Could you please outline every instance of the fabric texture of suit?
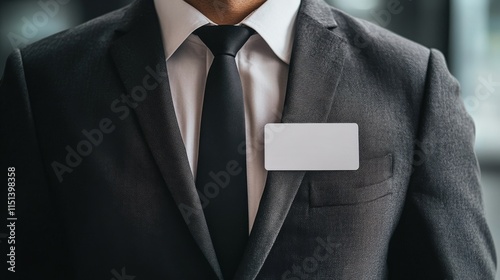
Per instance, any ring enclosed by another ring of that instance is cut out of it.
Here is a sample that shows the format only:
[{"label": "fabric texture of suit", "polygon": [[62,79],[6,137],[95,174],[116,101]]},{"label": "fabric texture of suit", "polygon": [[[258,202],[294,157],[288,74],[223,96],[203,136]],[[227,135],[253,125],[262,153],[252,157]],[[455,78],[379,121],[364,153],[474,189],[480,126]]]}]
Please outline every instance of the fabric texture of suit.
[{"label": "fabric texture of suit", "polygon": [[[458,83],[449,73],[442,55],[366,22],[353,18],[319,0],[303,0],[296,20],[296,31],[282,121],[286,123],[355,123],[359,125],[360,169],[356,171],[270,172],[255,223],[235,279],[494,279],[496,261],[492,239],[484,218],[477,161],[473,150],[474,126],[460,99]],[[0,90],[1,169],[16,166],[16,273],[7,273],[7,279],[111,279],[124,272],[138,279],[221,279],[221,273],[210,238],[176,119],[168,82],[160,30],[152,0],[139,0],[126,7],[16,51],[8,59]],[[6,243],[2,243],[2,256],[6,254]]]}]

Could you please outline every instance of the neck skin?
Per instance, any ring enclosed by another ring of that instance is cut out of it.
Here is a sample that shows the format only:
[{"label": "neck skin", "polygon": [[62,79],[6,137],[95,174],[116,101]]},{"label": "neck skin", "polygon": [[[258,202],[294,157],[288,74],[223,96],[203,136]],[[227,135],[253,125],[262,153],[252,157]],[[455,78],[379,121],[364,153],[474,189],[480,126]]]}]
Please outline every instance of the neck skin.
[{"label": "neck skin", "polygon": [[189,4],[198,10],[202,13],[208,18],[212,21],[219,25],[232,25],[240,23],[247,16],[263,4],[267,0],[184,0]]}]

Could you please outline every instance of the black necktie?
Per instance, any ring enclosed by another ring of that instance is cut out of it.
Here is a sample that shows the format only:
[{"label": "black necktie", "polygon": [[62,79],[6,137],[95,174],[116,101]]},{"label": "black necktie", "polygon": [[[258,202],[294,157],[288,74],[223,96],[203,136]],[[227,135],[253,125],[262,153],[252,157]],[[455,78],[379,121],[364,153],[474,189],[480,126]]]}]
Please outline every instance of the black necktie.
[{"label": "black necktie", "polygon": [[199,152],[196,183],[211,237],[222,272],[225,279],[232,279],[243,254],[248,237],[248,210],[245,142],[245,120],[243,94],[241,82],[235,59],[236,54],[254,32],[249,28],[241,26],[203,26],[195,32],[215,56],[207,77],[204,98],[200,134]]}]

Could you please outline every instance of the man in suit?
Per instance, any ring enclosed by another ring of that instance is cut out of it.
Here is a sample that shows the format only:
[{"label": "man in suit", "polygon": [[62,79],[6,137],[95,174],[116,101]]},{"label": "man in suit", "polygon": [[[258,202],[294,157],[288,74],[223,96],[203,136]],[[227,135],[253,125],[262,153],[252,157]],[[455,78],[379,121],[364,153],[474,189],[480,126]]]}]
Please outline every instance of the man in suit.
[{"label": "man in suit", "polygon": [[[492,239],[484,218],[477,163],[473,149],[474,127],[460,100],[458,83],[448,71],[442,55],[328,6],[323,0],[189,1],[165,1],[139,0],[126,7],[14,52],[9,58],[0,88],[2,170],[15,169],[15,220],[15,273],[8,271],[6,279],[494,279],[496,261]],[[264,124],[277,123],[356,123],[359,127],[359,169],[354,171],[265,171],[263,163]],[[247,143],[239,153],[225,147],[239,142]],[[230,88],[236,96],[216,96]],[[13,250],[3,247],[2,256]]]}]

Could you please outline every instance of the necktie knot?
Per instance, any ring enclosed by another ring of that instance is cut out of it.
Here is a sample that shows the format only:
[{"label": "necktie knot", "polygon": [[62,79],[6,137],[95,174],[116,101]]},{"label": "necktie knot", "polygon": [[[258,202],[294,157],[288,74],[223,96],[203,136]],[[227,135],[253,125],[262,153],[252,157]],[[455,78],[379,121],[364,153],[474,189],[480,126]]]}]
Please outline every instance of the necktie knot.
[{"label": "necktie knot", "polygon": [[254,32],[250,27],[242,26],[220,25],[222,26],[204,26],[199,28],[194,32],[204,43],[210,50],[214,56],[223,55],[229,55],[234,57]]}]

